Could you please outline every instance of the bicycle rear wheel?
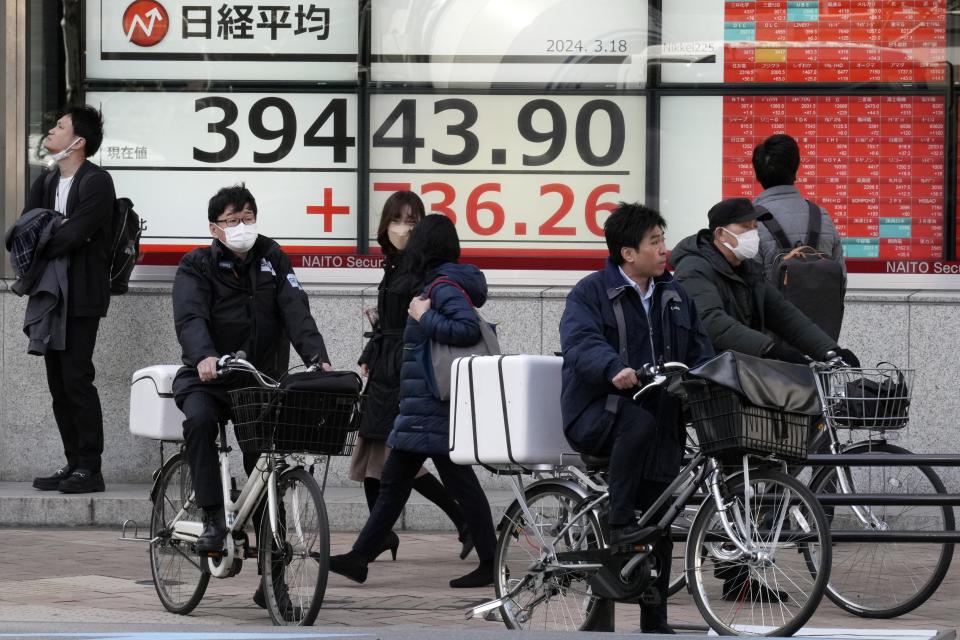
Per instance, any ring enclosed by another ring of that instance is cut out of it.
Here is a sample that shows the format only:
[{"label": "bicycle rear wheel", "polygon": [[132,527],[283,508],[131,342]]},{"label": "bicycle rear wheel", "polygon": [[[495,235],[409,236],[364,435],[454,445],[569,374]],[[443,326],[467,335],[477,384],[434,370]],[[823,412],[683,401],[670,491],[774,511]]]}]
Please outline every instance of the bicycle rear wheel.
[{"label": "bicycle rear wheel", "polygon": [[812,615],[821,600],[829,577],[831,554],[828,524],[822,508],[808,489],[797,479],[777,471],[752,471],[750,475],[751,498],[746,508],[744,481],[742,475],[728,481],[726,496],[732,503],[728,517],[733,520],[736,511],[747,524],[751,533],[748,539],[735,524],[733,529],[743,537],[741,541],[762,553],[758,559],[745,559],[724,529],[714,500],[705,500],[694,521],[687,544],[687,573],[694,600],[707,623],[720,635],[750,635],[789,636],[796,632]]},{"label": "bicycle rear wheel", "polygon": [[[844,543],[833,546],[833,570],[825,595],[841,609],[865,618],[892,618],[911,611],[923,604],[937,589],[948,571],[955,546],[949,543],[878,543]],[[815,494],[842,493],[839,474],[844,473],[853,493],[870,494],[923,494],[946,493],[945,485],[930,467],[864,466],[822,468],[811,481],[811,489]],[[952,507],[890,505],[858,507],[863,520],[851,506],[830,506],[825,509],[832,528],[849,530],[950,531],[956,529]],[[858,454],[873,453],[886,454],[911,453],[905,449],[885,442],[855,447],[843,453]]]},{"label": "bicycle rear wheel", "polygon": [[279,546],[274,538],[268,514],[265,510],[258,537],[263,590],[270,618],[277,625],[308,626],[314,622],[321,607],[328,578],[330,541],[328,519],[322,494],[314,477],[304,469],[297,467],[284,472],[277,481],[279,539],[283,542]]},{"label": "bicycle rear wheel", "polygon": [[180,521],[201,521],[201,510],[192,502],[193,486],[189,467],[185,458],[179,454],[169,460],[162,470],[161,477],[153,502],[150,526],[150,563],[154,586],[161,602],[168,611],[183,615],[190,613],[202,599],[211,575],[205,571],[193,544],[171,537],[172,521],[183,511]]},{"label": "bicycle rear wheel", "polygon": [[511,503],[499,535],[495,558],[495,588],[497,597],[501,598],[520,585],[520,589],[501,608],[501,614],[507,628],[528,631],[564,631],[589,630],[597,620],[601,599],[593,594],[588,583],[589,573],[575,570],[548,571],[546,565],[552,559],[547,548],[540,543],[537,533],[548,541],[552,541],[557,552],[599,549],[604,544],[601,528],[595,513],[589,512],[572,525],[562,536],[556,537],[576,513],[582,497],[568,487],[560,484],[543,484],[528,489],[525,498],[534,521],[528,521],[518,502]]}]

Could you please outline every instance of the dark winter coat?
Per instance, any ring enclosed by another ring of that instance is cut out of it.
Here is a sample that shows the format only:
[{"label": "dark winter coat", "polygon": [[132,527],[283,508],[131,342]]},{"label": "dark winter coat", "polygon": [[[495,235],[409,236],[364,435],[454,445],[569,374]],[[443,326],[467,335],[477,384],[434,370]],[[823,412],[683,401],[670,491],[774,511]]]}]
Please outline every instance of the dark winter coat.
[{"label": "dark winter coat", "polygon": [[60,227],[63,215],[50,209],[32,209],[21,216],[7,234],[5,239],[17,272],[21,273],[10,289],[19,296],[28,295],[23,330],[28,338],[28,353],[34,355],[45,355],[48,350],[64,350],[66,346],[66,302],[68,298],[69,254],[48,260],[41,257],[45,248]]},{"label": "dark winter coat", "polygon": [[[404,334],[403,358],[401,370],[399,414],[388,439],[388,445],[395,449],[434,456],[449,454],[449,401],[441,401],[434,396],[428,384],[422,361],[418,356],[431,339],[449,345],[466,346],[477,344],[481,338],[478,315],[461,291],[451,284],[438,284],[430,293],[431,307],[418,321],[408,317]],[[476,307],[481,307],[486,302],[487,288],[484,274],[472,265],[446,263],[429,273],[421,290],[425,294],[433,281],[440,277],[446,277],[458,283],[466,292]]]},{"label": "dark winter coat", "polygon": [[[114,205],[116,197],[113,182],[109,174],[90,161],[85,161],[78,169],[69,190],[64,213],[66,219],[40,255],[46,260],[69,255],[68,284],[69,292],[67,316],[106,317],[110,299],[109,282],[110,246]],[[50,174],[44,172],[34,182],[26,200],[25,212],[35,208],[54,209],[60,175],[58,167]]]},{"label": "dark winter coat", "polygon": [[[666,273],[655,279],[650,314],[646,314],[637,291],[627,284],[617,265],[608,258],[604,269],[582,279],[569,293],[560,324],[560,337],[563,356],[561,407],[565,432],[572,446],[585,453],[608,453],[614,423],[623,402],[628,402],[632,392],[619,390],[610,382],[622,369],[662,361],[681,361],[693,367],[713,357],[713,350],[700,324],[695,306],[685,291]],[[659,454],[657,464],[637,471],[645,478],[672,478],[676,476],[682,450],[680,438],[681,424],[678,401],[663,394],[648,399],[643,406],[658,417],[657,442],[651,442],[651,448]],[[619,332],[613,303],[617,298],[621,302],[627,334],[626,359],[621,356]]]},{"label": "dark winter coat", "polygon": [[829,350],[837,348],[836,342],[821,330],[796,307],[785,299],[779,291],[765,280],[763,266],[755,260],[746,260],[734,268],[713,243],[713,234],[705,228],[697,234],[684,239],[673,250],[670,260],[675,267],[675,276],[694,300],[705,329],[717,351],[733,350],[756,356],[771,355],[776,344],[774,338],[764,332],[770,329],[790,345],[813,358],[820,358]]},{"label": "dark winter coat", "polygon": [[399,411],[400,377],[403,352],[403,336],[408,316],[409,303],[421,290],[408,274],[402,273],[400,267],[403,254],[386,256],[384,263],[384,276],[379,285],[377,307],[378,321],[357,363],[367,364],[369,371],[359,432],[366,439],[383,440],[388,437]]},{"label": "dark winter coat", "polygon": [[287,370],[290,341],[305,362],[329,362],[323,339],[310,312],[307,296],[294,274],[289,259],[274,240],[261,235],[242,262],[217,239],[208,247],[195,249],[183,257],[176,273],[173,290],[173,310],[177,337],[182,349],[183,366],[174,381],[174,393],[180,395],[194,390],[200,383],[196,370],[198,363],[208,357],[216,357],[242,350],[258,369],[275,378]]}]

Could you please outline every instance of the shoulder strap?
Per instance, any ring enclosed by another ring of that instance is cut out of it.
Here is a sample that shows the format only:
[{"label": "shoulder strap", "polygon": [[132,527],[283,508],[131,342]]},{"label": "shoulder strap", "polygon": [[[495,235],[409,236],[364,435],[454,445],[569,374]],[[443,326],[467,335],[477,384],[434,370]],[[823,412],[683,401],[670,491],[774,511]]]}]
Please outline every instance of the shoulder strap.
[{"label": "shoulder strap", "polygon": [[806,241],[806,245],[818,250],[819,240],[822,222],[820,208],[810,200],[806,200],[809,210],[809,223]]},{"label": "shoulder strap", "polygon": [[621,297],[623,296],[622,292],[611,300],[617,325],[619,346],[619,354],[624,364],[629,366],[629,361],[627,347],[627,332]]},{"label": "shoulder strap", "polygon": [[441,276],[432,282],[426,291],[428,299],[432,294],[433,289],[439,284],[447,284],[451,285],[460,291],[460,292],[467,300],[472,308],[474,305],[470,296],[458,283],[451,279],[443,276]]},{"label": "shoulder strap", "polygon": [[[781,225],[777,222],[776,218],[771,216],[770,218],[761,221],[765,226],[780,246],[782,250],[787,251],[791,248],[790,243]],[[771,212],[762,206],[755,206],[756,211],[763,215]]]}]

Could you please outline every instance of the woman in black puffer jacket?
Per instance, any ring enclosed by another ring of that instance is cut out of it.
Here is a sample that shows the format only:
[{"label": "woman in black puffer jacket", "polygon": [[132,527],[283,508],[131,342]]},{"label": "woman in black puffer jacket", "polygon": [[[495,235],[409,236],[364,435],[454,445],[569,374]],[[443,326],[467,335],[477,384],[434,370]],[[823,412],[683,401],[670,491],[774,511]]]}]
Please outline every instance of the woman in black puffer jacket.
[{"label": "woman in black puffer jacket", "polygon": [[[415,228],[407,247],[405,269],[419,284],[420,296],[410,301],[408,318],[403,336],[404,348],[400,379],[400,410],[387,442],[392,449],[383,468],[379,496],[368,520],[349,553],[330,558],[330,570],[361,583],[366,580],[368,567],[399,517],[414,485],[415,476],[428,457],[433,461],[446,488],[461,506],[480,561],[480,566],[472,572],[450,582],[451,587],[478,587],[492,584],[495,535],[489,504],[472,468],[452,463],[448,455],[449,401],[441,401],[432,393],[419,353],[429,340],[460,346],[474,345],[481,340],[479,317],[472,306],[482,306],[486,299],[487,288],[483,274],[473,266],[457,264],[460,252],[458,237],[453,223],[443,215],[426,216]],[[456,283],[434,282],[442,278]]]},{"label": "woman in black puffer jacket", "polygon": [[[411,299],[419,293],[416,278],[401,268],[404,252],[411,230],[424,218],[424,206],[418,195],[409,191],[397,191],[388,198],[383,208],[376,238],[384,253],[384,276],[379,285],[376,314],[367,313],[373,329],[358,362],[367,381],[357,444],[354,449],[349,472],[350,479],[363,484],[368,508],[372,511],[379,493],[382,469],[389,452],[386,440],[398,415],[403,335],[407,320],[407,308]],[[422,467],[414,481],[413,488],[440,508],[456,526],[462,546],[460,556],[465,559],[473,545],[460,508],[437,478]],[[397,535],[391,531],[383,540],[379,553],[390,549],[395,560],[399,541]]]}]

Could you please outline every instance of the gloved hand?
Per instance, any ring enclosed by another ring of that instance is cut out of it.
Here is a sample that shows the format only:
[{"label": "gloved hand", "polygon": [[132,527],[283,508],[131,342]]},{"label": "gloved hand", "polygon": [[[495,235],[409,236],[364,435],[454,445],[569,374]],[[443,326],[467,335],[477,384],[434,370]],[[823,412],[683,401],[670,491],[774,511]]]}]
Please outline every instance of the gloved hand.
[{"label": "gloved hand", "polygon": [[833,350],[836,354],[839,357],[849,366],[853,368],[860,368],[861,364],[856,355],[850,350],[845,348],[841,348],[838,346]]}]

